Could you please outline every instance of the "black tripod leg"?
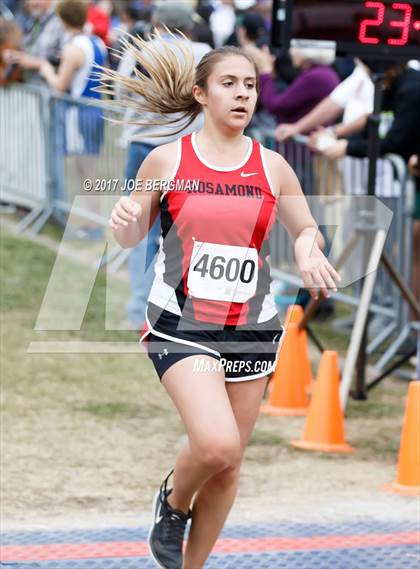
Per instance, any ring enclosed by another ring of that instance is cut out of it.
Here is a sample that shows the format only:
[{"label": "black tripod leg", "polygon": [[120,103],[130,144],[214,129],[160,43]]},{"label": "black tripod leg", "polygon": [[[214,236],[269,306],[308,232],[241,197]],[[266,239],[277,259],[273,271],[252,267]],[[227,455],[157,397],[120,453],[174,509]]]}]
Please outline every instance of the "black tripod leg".
[{"label": "black tripod leg", "polygon": [[324,351],[324,348],[321,343],[319,339],[312,330],[308,324],[306,327],[306,328],[308,335],[312,341],[321,353]]},{"label": "black tripod leg", "polygon": [[386,377],[409,360],[409,359],[415,355],[416,350],[412,350],[411,352],[405,355],[396,362],[390,366],[387,370],[366,386],[367,390],[370,390],[378,384]]}]

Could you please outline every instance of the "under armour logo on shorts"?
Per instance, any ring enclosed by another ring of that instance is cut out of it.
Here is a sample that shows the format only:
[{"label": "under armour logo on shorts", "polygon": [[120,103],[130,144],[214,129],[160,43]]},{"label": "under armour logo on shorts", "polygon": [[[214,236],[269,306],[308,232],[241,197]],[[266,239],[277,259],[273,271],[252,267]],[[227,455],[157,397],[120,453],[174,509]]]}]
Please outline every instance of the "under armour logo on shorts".
[{"label": "under armour logo on shorts", "polygon": [[158,353],[158,356],[160,360],[169,353],[167,349],[165,348],[162,353]]}]

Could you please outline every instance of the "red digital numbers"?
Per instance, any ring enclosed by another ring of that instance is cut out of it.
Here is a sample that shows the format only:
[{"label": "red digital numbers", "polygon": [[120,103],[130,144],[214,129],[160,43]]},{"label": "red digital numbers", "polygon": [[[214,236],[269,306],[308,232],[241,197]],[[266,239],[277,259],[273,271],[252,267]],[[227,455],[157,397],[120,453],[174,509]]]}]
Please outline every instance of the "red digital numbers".
[{"label": "red digital numbers", "polygon": [[373,8],[378,10],[376,19],[369,19],[362,21],[359,32],[359,41],[364,44],[378,44],[380,39],[373,37],[367,37],[367,28],[380,26],[384,22],[385,8],[383,2],[369,1],[365,3],[365,8]]},{"label": "red digital numbers", "polygon": [[388,39],[387,44],[392,45],[401,46],[406,44],[408,40],[409,32],[410,25],[411,21],[412,8],[410,4],[404,3],[393,3],[391,9],[404,12],[403,20],[394,20],[390,22],[390,27],[397,28],[401,28],[401,38],[392,38]]},{"label": "red digital numbers", "polygon": [[[406,45],[408,41],[412,15],[412,6],[407,3],[394,2],[391,7],[397,17],[397,13],[399,18],[389,21],[389,28],[400,28],[401,33],[399,38],[387,38],[387,44],[393,46],[402,46]],[[370,19],[366,19],[361,22],[358,39],[363,44],[377,44],[381,41],[378,37],[374,37],[375,27],[378,28],[384,23],[386,6],[383,2],[371,1],[366,1],[364,7],[377,10],[375,18]],[[418,29],[418,22],[413,23],[414,29]]]}]

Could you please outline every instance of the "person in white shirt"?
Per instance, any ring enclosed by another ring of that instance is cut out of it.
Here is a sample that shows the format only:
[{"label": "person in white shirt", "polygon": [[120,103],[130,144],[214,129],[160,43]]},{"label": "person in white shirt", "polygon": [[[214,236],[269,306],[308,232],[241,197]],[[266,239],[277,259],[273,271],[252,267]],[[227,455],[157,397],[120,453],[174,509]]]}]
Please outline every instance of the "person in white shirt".
[{"label": "person in white shirt", "polygon": [[[276,139],[281,142],[298,134],[308,133],[312,130],[323,125],[330,123],[342,115],[342,122],[334,126],[331,133],[337,138],[345,137],[359,131],[365,126],[367,117],[373,110],[374,86],[367,67],[361,60],[356,60],[356,65],[352,74],[341,83],[311,111],[295,123],[291,124],[284,123],[278,126],[275,132]],[[311,145],[316,145],[316,138],[312,137]],[[319,130],[316,136],[321,135]]]},{"label": "person in white shirt", "polygon": [[222,0],[212,13],[210,17],[210,27],[213,34],[215,46],[217,47],[221,47],[234,31],[236,20],[234,4],[234,0]]}]

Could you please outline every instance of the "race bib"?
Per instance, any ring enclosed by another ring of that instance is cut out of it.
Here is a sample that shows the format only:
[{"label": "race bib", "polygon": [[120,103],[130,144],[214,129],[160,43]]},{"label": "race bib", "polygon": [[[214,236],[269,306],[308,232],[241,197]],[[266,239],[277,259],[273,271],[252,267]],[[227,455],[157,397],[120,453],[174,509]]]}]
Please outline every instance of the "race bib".
[{"label": "race bib", "polygon": [[242,303],[248,301],[256,292],[258,273],[258,253],[255,248],[251,248],[195,241],[191,258],[187,282],[190,296],[202,299]]}]

